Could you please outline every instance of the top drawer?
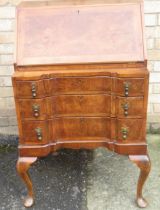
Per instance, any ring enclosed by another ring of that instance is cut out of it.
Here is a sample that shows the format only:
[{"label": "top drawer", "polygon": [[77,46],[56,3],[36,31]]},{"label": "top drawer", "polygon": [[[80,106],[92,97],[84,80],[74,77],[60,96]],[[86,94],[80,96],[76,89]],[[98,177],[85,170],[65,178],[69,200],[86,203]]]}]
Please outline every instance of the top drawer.
[{"label": "top drawer", "polygon": [[[111,93],[112,89],[117,95],[126,97],[131,96],[143,96],[144,94],[144,78],[113,78],[105,76],[93,76],[89,77],[60,77],[48,79],[31,81],[15,81],[15,93],[17,98],[41,98],[46,96],[50,96],[58,94],[84,94],[103,93],[101,94]],[[114,87],[112,87],[113,83],[111,82],[115,80],[115,83]]]},{"label": "top drawer", "polygon": [[82,93],[84,94],[88,92],[98,92],[103,93],[110,92],[111,90],[111,88],[112,82],[110,77],[102,76],[95,76],[91,77],[69,77],[57,78],[50,80],[50,83],[51,91],[56,93],[65,94],[74,94],[78,93],[78,94]]},{"label": "top drawer", "polygon": [[143,96],[144,94],[144,79],[142,78],[120,78],[116,79],[116,91],[117,95],[128,97],[129,96]]},{"label": "top drawer", "polygon": [[15,93],[17,98],[40,98],[45,96],[45,90],[43,80],[38,80],[40,81],[16,81],[15,86],[16,86],[15,89]]}]

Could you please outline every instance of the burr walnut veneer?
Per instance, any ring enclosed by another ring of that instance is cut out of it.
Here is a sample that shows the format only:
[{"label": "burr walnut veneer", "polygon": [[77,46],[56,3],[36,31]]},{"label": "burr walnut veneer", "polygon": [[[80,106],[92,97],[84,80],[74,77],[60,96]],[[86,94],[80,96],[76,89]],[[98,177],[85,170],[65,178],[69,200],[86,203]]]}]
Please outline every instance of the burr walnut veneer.
[{"label": "burr walnut veneer", "polygon": [[126,155],[140,168],[140,175],[137,190],[137,202],[140,207],[145,207],[147,203],[142,195],[142,188],[150,170],[150,161],[147,153],[146,132],[146,119],[148,88],[148,73],[144,42],[143,15],[143,3],[140,1],[96,1],[89,0],[85,1],[55,1],[54,3],[44,2],[21,3],[17,10],[17,43],[15,72],[12,78],[15,98],[19,131],[19,158],[17,164],[17,168],[18,172],[26,184],[28,191],[28,195],[23,204],[27,207],[32,205],[34,201],[32,183],[27,172],[31,164],[37,160],[37,157],[45,156],[62,148],[81,149],[79,148],[93,149],[99,147],[105,147],[116,153]]}]

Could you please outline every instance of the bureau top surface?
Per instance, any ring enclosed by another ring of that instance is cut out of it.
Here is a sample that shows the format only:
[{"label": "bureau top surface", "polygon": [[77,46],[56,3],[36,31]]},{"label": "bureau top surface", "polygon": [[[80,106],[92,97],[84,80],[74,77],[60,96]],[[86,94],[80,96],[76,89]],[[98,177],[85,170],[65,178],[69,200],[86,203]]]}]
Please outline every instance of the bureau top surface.
[{"label": "bureau top surface", "polygon": [[17,37],[16,60],[17,65],[65,64],[90,63],[101,63],[124,62],[142,61],[146,60],[146,57],[143,32],[143,6],[141,0],[133,0],[129,1],[123,0],[104,0],[97,1],[93,0],[81,1],[61,1],[45,2],[22,3],[17,8]]}]

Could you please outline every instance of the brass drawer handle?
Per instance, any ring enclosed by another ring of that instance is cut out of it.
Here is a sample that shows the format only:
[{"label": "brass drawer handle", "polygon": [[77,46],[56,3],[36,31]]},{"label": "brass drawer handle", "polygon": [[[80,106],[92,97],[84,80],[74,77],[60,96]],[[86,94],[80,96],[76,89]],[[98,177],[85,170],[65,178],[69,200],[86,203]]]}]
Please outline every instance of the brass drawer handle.
[{"label": "brass drawer handle", "polygon": [[129,105],[126,101],[126,103],[122,104],[122,108],[124,109],[124,115],[127,116],[128,116]]},{"label": "brass drawer handle", "polygon": [[35,103],[32,107],[33,113],[35,117],[39,117],[40,110],[40,106],[36,104]]},{"label": "brass drawer handle", "polygon": [[128,128],[124,127],[123,127],[121,131],[122,133],[123,140],[126,140],[127,139],[128,131],[129,133]]},{"label": "brass drawer handle", "polygon": [[129,91],[130,83],[128,82],[124,82],[124,93],[126,97],[129,95]]},{"label": "brass drawer handle", "polygon": [[36,84],[34,83],[32,83],[31,87],[32,97],[35,98],[37,94],[36,91]]},{"label": "brass drawer handle", "polygon": [[42,129],[40,128],[36,128],[35,130],[37,135],[37,139],[40,141],[42,141]]}]

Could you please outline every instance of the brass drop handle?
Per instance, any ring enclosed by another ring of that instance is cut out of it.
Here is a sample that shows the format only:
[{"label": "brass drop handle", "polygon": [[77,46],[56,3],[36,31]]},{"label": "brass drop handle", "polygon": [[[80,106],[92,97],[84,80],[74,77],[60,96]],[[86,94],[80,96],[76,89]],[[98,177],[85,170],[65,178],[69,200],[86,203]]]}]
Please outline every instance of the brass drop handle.
[{"label": "brass drop handle", "polygon": [[128,132],[128,128],[124,127],[123,127],[121,131],[122,131],[122,135],[124,141],[125,140],[127,139]]},{"label": "brass drop handle", "polygon": [[36,128],[35,130],[37,135],[37,139],[40,141],[42,141],[42,129],[40,128]]},{"label": "brass drop handle", "polygon": [[37,94],[36,91],[36,84],[34,83],[32,83],[31,87],[32,97],[35,98]]},{"label": "brass drop handle", "polygon": [[129,105],[126,101],[126,103],[122,104],[122,106],[124,110],[124,115],[127,116],[128,116]]},{"label": "brass drop handle", "polygon": [[35,117],[39,117],[40,110],[40,106],[36,104],[35,103],[32,107],[33,113]]},{"label": "brass drop handle", "polygon": [[128,82],[124,82],[124,93],[126,97],[129,95],[129,91],[130,83]]}]

